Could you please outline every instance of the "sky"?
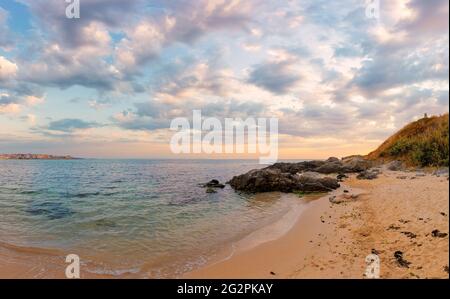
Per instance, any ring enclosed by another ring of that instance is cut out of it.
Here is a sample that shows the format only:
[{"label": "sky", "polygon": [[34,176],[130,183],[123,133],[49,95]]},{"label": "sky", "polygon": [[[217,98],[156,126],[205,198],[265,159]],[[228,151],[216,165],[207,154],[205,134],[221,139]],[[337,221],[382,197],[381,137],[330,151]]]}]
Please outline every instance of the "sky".
[{"label": "sky", "polygon": [[191,117],[194,109],[201,110],[203,117],[232,118],[279,118],[279,155],[283,159],[340,157],[353,154],[365,154],[376,148],[381,142],[406,124],[423,116],[446,113],[449,109],[449,2],[442,0],[380,0],[379,19],[366,14],[368,1],[288,0],[281,1],[247,0],[80,0],[80,19],[66,18],[66,2],[62,0],[0,0],[0,153],[33,153],[66,154],[82,157],[115,158],[170,158],[169,142],[173,132],[169,130],[171,120],[180,117]]}]

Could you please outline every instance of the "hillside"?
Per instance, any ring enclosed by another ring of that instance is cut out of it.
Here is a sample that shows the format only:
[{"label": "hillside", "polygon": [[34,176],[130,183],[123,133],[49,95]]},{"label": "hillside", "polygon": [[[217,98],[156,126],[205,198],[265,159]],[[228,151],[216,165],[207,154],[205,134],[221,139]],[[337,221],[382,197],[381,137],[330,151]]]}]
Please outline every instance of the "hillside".
[{"label": "hillside", "polygon": [[409,166],[418,166],[422,167],[433,166],[449,166],[449,113],[439,116],[425,117],[407,125],[395,134],[389,138],[374,151],[367,155],[367,158],[374,160],[382,160],[386,161],[395,160],[399,160],[403,161]]}]

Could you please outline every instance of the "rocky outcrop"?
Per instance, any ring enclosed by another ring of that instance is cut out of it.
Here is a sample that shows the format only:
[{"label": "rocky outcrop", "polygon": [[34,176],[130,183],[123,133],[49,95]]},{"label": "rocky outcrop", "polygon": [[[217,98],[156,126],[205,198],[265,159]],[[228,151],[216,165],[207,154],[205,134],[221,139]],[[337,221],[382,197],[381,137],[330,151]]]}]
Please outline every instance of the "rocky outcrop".
[{"label": "rocky outcrop", "polygon": [[343,169],[342,173],[350,173],[361,172],[367,170],[373,166],[373,162],[366,159],[362,156],[349,156],[351,157],[346,157],[342,159]]},{"label": "rocky outcrop", "polygon": [[260,170],[252,170],[245,174],[233,177],[234,178],[227,183],[236,190],[251,192],[268,192],[272,191],[289,192],[297,191],[312,192],[326,192],[336,189],[340,186],[335,178],[325,177],[318,175],[314,175],[310,173],[302,174],[292,174],[288,172],[282,172],[281,170],[268,167]]},{"label": "rocky outcrop", "polygon": [[351,156],[339,160],[338,158],[332,157],[324,161],[316,161],[318,160],[300,162],[294,163],[277,163],[268,167],[270,169],[277,169],[284,173],[288,173],[293,174],[310,171],[316,172],[324,174],[341,173],[354,173],[361,172],[368,169],[373,166],[373,162],[366,159],[362,156]]},{"label": "rocky outcrop", "polygon": [[[361,156],[352,156],[339,160],[338,158],[332,157],[324,161],[308,161],[293,163],[277,163],[262,169],[249,171],[248,173],[233,177],[228,183],[236,190],[251,192],[266,192],[273,191],[290,192],[294,191],[315,192],[324,192],[333,190],[339,187],[338,180],[342,182],[342,179],[347,177],[344,173],[359,173],[367,170],[372,166],[372,162],[368,161]],[[324,176],[324,175],[337,174],[338,178]]]}]

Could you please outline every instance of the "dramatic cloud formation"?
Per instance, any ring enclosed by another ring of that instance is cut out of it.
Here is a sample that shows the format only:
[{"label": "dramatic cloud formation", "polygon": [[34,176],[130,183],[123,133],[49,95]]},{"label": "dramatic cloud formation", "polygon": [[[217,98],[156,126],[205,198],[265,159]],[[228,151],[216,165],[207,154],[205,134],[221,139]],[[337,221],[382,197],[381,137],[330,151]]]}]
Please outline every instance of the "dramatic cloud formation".
[{"label": "dramatic cloud formation", "polygon": [[[109,156],[103,145],[109,143],[122,150],[130,142],[141,148],[138,156],[163,156],[168,141],[170,121],[179,116],[191,118],[193,109],[200,109],[205,117],[279,117],[281,156],[308,158],[368,151],[398,128],[424,114],[440,114],[448,111],[449,42],[448,29],[449,3],[444,0],[380,0],[380,19],[367,17],[365,1],[287,0],[283,1],[239,0],[128,0],[82,0],[80,9],[81,16],[78,20],[65,17],[66,2],[58,0],[0,0],[0,127],[0,145],[13,149],[46,148],[49,153],[60,144],[71,144],[78,155],[83,155],[82,144],[89,143],[89,154]],[[135,150],[129,149],[127,156],[138,155]]]}]

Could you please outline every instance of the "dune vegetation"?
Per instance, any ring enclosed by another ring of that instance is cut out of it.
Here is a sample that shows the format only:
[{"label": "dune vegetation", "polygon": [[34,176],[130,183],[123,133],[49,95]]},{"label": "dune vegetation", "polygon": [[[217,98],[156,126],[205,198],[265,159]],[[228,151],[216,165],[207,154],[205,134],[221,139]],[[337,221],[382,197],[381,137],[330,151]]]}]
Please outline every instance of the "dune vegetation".
[{"label": "dune vegetation", "polygon": [[430,167],[449,166],[449,116],[447,112],[446,114],[439,116],[425,117],[407,125],[395,134],[389,138],[377,149],[369,154],[367,157],[372,160],[383,160],[387,161],[394,160],[399,160],[405,162],[408,166]]}]

